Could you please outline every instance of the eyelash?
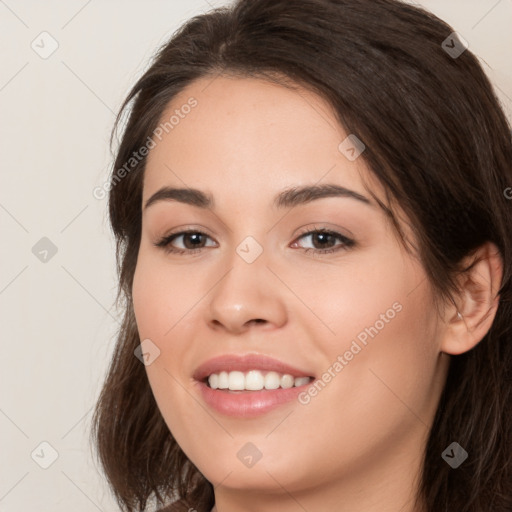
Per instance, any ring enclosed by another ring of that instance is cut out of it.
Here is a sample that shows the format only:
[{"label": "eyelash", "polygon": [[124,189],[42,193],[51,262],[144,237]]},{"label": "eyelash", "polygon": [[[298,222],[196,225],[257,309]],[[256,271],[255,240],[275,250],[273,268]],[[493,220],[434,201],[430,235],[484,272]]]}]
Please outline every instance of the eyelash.
[{"label": "eyelash", "polygon": [[[343,242],[333,248],[325,249],[313,249],[309,248],[303,249],[305,253],[313,251],[313,254],[324,254],[333,253],[343,249],[347,250],[355,245],[355,241],[344,236],[337,232],[325,229],[326,228],[316,228],[312,229],[306,230],[299,234],[296,240],[298,240],[307,235],[318,234],[318,233],[330,235],[340,240]],[[205,248],[189,249],[180,249],[170,246],[171,242],[176,238],[183,235],[192,234],[197,234],[207,236],[207,234],[198,230],[187,230],[169,234],[158,241],[159,242],[154,243],[155,246],[163,249],[167,253],[178,254],[182,255],[186,253],[189,254],[198,254]]]}]

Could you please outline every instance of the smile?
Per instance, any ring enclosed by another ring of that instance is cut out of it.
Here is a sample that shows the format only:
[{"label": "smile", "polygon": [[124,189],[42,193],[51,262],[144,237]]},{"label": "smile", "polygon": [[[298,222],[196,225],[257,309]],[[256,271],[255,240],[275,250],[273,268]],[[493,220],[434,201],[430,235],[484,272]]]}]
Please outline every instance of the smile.
[{"label": "smile", "polygon": [[211,408],[222,414],[237,417],[252,417],[261,415],[293,401],[297,404],[297,395],[315,379],[310,373],[288,365],[276,359],[257,354],[239,355],[232,354],[215,358],[210,360],[198,367],[193,376],[197,382],[202,400]]}]

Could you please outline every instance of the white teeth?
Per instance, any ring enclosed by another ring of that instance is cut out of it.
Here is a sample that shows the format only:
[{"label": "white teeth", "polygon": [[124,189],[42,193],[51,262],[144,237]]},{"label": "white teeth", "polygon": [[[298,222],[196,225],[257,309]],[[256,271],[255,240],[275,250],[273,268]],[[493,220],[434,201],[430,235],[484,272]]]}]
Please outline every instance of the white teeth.
[{"label": "white teeth", "polygon": [[209,383],[211,388],[213,389],[217,389],[218,387],[219,379],[219,375],[217,374],[212,374],[209,378]]},{"label": "white teeth", "polygon": [[304,385],[309,383],[310,379],[309,377],[299,377],[294,379],[294,386],[297,387]]},{"label": "white teeth", "polygon": [[309,383],[311,379],[310,377],[294,377],[289,374],[280,374],[271,370],[265,374],[258,370],[251,370],[247,372],[235,371],[228,372],[222,371],[217,374],[211,374],[208,379],[209,386],[213,389],[228,389],[234,391],[240,391],[245,390],[254,391],[258,391],[263,389],[272,390],[280,388],[287,389],[305,385]]},{"label": "white teeth", "polygon": [[266,374],[265,379],[265,389],[270,389],[270,390],[279,388],[280,386],[280,377],[278,373],[276,372],[271,371]]},{"label": "white teeth", "polygon": [[245,377],[243,373],[239,371],[231,371],[233,372],[229,372],[229,389],[232,390],[244,390],[245,388]]},{"label": "white teeth", "polygon": [[260,390],[264,388],[265,380],[264,375],[259,371],[253,370],[248,372],[245,376],[245,389],[250,390]]},{"label": "white teeth", "polygon": [[290,388],[294,386],[294,377],[288,374],[286,374],[281,377],[280,382],[280,386],[285,389],[286,389]]},{"label": "white teeth", "polygon": [[220,372],[218,380],[218,388],[221,389],[228,389],[229,385],[229,382],[228,373],[224,371]]}]

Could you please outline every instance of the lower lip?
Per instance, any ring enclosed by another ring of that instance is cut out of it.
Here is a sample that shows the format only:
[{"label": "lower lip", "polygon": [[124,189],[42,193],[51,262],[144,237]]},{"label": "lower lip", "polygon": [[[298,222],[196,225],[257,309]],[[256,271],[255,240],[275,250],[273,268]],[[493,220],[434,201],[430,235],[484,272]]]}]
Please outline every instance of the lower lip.
[{"label": "lower lip", "polygon": [[274,390],[244,391],[214,390],[202,382],[198,382],[203,399],[210,406],[217,411],[227,416],[242,417],[252,417],[264,414],[294,400],[298,401],[297,396],[306,388],[311,385],[311,383],[301,386],[286,389],[280,388]]}]

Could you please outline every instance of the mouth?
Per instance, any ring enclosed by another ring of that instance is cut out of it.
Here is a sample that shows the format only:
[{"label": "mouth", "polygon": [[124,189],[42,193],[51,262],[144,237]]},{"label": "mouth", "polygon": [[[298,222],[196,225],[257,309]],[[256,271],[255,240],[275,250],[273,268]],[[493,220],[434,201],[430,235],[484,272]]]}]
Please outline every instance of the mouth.
[{"label": "mouth", "polygon": [[252,417],[263,414],[285,404],[293,403],[299,393],[305,389],[315,378],[309,371],[296,368],[271,357],[256,354],[246,355],[228,355],[215,358],[210,360],[198,367],[194,373],[193,378],[197,381],[201,397],[208,406],[225,415],[239,417]]}]

